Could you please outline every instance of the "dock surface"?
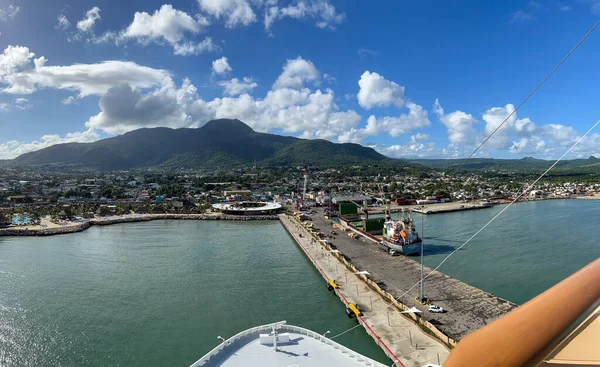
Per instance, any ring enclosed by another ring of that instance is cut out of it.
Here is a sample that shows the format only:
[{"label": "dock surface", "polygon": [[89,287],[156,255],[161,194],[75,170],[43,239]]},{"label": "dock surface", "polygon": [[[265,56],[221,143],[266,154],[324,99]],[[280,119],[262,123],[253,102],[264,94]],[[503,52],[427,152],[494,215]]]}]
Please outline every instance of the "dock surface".
[{"label": "dock surface", "polygon": [[[436,271],[425,280],[425,296],[429,298],[431,303],[441,306],[449,312],[441,314],[431,313],[427,311],[422,316],[451,338],[458,341],[471,332],[478,329],[514,309],[517,305],[487,292],[469,285],[440,272]],[[419,257],[391,256],[381,250],[375,242],[368,240],[361,236],[357,239],[349,238],[346,233],[332,227],[332,221],[325,218],[321,210],[310,216],[313,226],[328,235],[333,229],[337,234],[334,239],[326,238],[332,243],[346,256],[353,265],[362,270],[370,271],[370,278],[393,295],[402,303],[410,307],[414,306],[420,309],[427,308],[415,302],[415,298],[419,295],[419,286],[414,287],[407,295],[399,297],[420,280],[420,268]],[[433,270],[424,266],[424,275]]]},{"label": "dock surface", "polygon": [[[449,355],[449,351],[441,342],[422,331],[415,323],[399,313],[395,308],[389,306],[380,295],[368,287],[361,279],[342,264],[328,251],[310,236],[303,226],[286,215],[280,215],[280,220],[325,279],[334,279],[340,288],[336,292],[344,303],[355,303],[364,314],[362,321],[365,328],[375,341],[391,359],[398,358],[400,362],[395,366],[418,367],[431,363],[436,364],[444,362]],[[336,331],[332,330],[330,337],[335,337],[335,333],[345,330]],[[322,287],[326,287],[325,281]]]}]

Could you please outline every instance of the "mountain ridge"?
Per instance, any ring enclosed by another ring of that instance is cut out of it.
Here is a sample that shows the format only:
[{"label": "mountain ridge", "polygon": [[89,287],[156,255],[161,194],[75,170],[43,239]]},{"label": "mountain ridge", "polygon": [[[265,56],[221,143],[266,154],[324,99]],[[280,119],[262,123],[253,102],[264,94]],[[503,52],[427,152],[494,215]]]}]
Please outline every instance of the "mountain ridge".
[{"label": "mountain ridge", "polygon": [[237,119],[221,119],[210,121],[200,128],[186,128],[174,129],[162,127],[137,129],[124,134],[90,143],[68,143],[54,145],[37,151],[26,153],[12,160],[9,164],[20,166],[29,165],[75,165],[103,169],[130,169],[150,167],[208,168],[216,166],[227,167],[255,164],[279,166],[286,165],[302,165],[323,166],[339,164],[368,164],[405,162],[383,156],[374,149],[351,143],[339,144],[319,139],[313,140],[256,132],[249,126]]}]

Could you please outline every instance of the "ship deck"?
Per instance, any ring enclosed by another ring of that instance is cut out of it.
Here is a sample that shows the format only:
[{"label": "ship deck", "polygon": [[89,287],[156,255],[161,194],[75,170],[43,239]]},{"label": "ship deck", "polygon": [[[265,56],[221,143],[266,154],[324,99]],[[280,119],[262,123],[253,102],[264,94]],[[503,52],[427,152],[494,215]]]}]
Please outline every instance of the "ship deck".
[{"label": "ship deck", "polygon": [[272,324],[249,329],[234,336],[218,346],[190,367],[211,366],[235,367],[252,366],[270,367],[289,366],[305,367],[312,366],[317,367],[360,366],[385,367],[385,365],[363,356],[335,342],[307,329],[290,325],[281,325],[278,333],[289,333],[289,343],[278,343],[276,352],[272,345],[264,345],[260,343],[259,334],[268,334],[272,328]]}]

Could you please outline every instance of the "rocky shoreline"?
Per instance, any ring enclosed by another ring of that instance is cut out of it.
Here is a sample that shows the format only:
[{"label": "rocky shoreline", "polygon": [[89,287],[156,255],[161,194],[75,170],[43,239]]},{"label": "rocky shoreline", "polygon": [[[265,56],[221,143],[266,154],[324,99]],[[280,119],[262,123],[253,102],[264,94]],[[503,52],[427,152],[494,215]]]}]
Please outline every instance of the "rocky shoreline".
[{"label": "rocky shoreline", "polygon": [[136,215],[101,217],[74,223],[64,226],[49,228],[0,228],[0,237],[7,236],[45,236],[56,235],[80,232],[85,230],[94,225],[109,225],[123,223],[128,223],[158,220],[221,220],[242,221],[265,220],[279,220],[278,215],[244,216],[227,215],[183,214],[145,214],[141,215]]}]

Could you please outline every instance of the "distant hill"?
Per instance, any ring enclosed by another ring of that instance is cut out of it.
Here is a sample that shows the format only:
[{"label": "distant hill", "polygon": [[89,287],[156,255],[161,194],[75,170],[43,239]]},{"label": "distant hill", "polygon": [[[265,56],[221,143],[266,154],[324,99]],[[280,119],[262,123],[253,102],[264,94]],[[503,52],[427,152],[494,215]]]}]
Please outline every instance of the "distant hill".
[{"label": "distant hill", "polygon": [[253,164],[266,165],[299,165],[322,166],[342,164],[407,163],[383,156],[372,149],[356,144],[337,144],[324,140],[308,140],[271,134],[258,133],[239,120],[222,119],[210,121],[202,127],[195,129],[146,128],[132,131],[122,135],[89,143],[71,143],[55,145],[41,150],[24,154],[11,161],[10,165],[73,165],[110,170],[152,167],[192,168],[196,169],[228,167]]},{"label": "distant hill", "polygon": [[[555,161],[538,159],[531,157],[527,157],[520,159],[503,159],[481,158],[472,158],[466,162],[462,169],[467,170],[489,170],[530,171],[541,171],[550,167]],[[585,159],[562,160],[555,168],[555,170],[589,172],[600,172],[600,160],[593,156]],[[408,160],[408,162],[436,169],[446,169],[450,170],[458,168],[465,159],[418,159],[414,160]]]}]

